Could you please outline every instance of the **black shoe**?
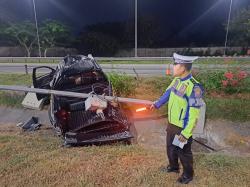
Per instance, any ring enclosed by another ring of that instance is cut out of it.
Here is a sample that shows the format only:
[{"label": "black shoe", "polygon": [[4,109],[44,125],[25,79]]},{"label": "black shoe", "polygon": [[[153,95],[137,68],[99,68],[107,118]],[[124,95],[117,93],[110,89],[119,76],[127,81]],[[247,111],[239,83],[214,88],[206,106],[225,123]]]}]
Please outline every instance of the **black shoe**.
[{"label": "black shoe", "polygon": [[172,172],[179,173],[179,168],[173,168],[169,166],[165,167],[161,167],[160,170],[160,171],[169,173]]},{"label": "black shoe", "polygon": [[177,179],[177,183],[178,182],[182,184],[187,184],[194,179],[192,178],[194,177],[187,177],[183,175],[184,176],[182,176]]}]

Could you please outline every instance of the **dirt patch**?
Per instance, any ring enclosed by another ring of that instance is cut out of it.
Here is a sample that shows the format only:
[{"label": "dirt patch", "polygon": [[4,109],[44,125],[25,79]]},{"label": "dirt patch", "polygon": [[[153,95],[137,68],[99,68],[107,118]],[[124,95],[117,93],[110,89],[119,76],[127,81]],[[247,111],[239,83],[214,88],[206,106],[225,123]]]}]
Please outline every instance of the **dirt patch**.
[{"label": "dirt patch", "polygon": [[[204,134],[198,136],[196,139],[214,148],[220,152],[239,155],[250,154],[250,122],[246,122],[242,123],[232,122],[224,120],[207,120],[205,125]],[[132,116],[136,119],[134,123],[138,135],[137,140],[138,144],[142,146],[147,149],[163,150],[165,151],[167,119],[157,119],[139,120],[146,116],[150,116],[148,112],[139,114]],[[25,121],[32,116],[39,116],[40,121],[43,125],[41,129],[37,133],[41,133],[50,136],[55,136],[49,122],[48,118],[47,111],[38,111],[23,109],[6,108],[0,107],[0,132],[7,134],[10,133],[20,133],[21,129],[15,126],[19,121]],[[193,147],[194,152],[209,152],[209,150],[205,148],[198,143],[194,142]],[[155,115],[150,117],[156,117]]]},{"label": "dirt patch", "polygon": [[[243,154],[250,155],[250,122],[233,122],[225,120],[207,120],[205,126],[203,134],[198,134],[194,136],[195,139],[213,148],[219,152],[239,155]],[[151,120],[139,121],[135,122],[135,126],[138,132],[138,143],[146,148],[153,149],[165,150],[166,141],[166,137],[167,119],[159,119],[157,120]],[[193,147],[194,152],[211,152],[211,150],[206,148],[195,141],[194,140]],[[135,117],[138,119],[142,119],[143,115]],[[144,114],[147,116],[148,114]]]},{"label": "dirt patch", "polygon": [[[246,154],[246,155],[250,154],[250,126],[249,122],[241,123],[232,122],[223,120],[207,120],[204,131],[204,134],[193,137],[197,140],[213,148],[219,152],[239,155]],[[155,121],[142,121],[136,124],[136,128],[139,134],[138,139],[138,143],[145,147],[157,149],[164,149],[165,151],[165,147],[166,131],[165,130],[167,125],[166,120],[159,120]],[[208,149],[196,142],[193,142],[193,148],[194,152],[212,152]]]},{"label": "dirt patch", "polygon": [[6,107],[0,106],[0,124],[16,124],[20,122],[24,122],[31,118],[33,116],[35,116],[39,118],[39,123],[44,124],[49,124],[48,112],[45,110],[42,111],[25,109],[19,109],[10,107]]},{"label": "dirt patch", "polygon": [[224,120],[215,120],[217,121],[208,120],[206,124],[205,130],[205,134],[204,135],[208,141],[209,145],[216,146],[219,151],[227,153],[228,152],[234,154],[250,154],[250,123],[248,122],[232,122]]}]

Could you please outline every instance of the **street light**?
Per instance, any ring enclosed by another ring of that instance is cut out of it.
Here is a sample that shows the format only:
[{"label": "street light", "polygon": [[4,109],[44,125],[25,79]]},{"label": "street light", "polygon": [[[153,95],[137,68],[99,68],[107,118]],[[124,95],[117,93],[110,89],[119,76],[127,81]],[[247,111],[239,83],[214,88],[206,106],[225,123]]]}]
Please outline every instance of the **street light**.
[{"label": "street light", "polygon": [[137,0],[135,0],[135,57],[138,57],[137,50]]},{"label": "street light", "polygon": [[32,0],[33,4],[33,7],[35,19],[36,28],[37,34],[38,45],[39,53],[40,58],[41,56],[41,51],[40,42],[39,33],[37,19],[36,9],[35,0]]},{"label": "street light", "polygon": [[225,41],[224,52],[224,57],[226,54],[227,45],[228,37],[229,25],[230,21],[232,6],[232,4],[233,0],[231,0],[230,3],[230,7],[229,11],[227,24],[226,35]]}]

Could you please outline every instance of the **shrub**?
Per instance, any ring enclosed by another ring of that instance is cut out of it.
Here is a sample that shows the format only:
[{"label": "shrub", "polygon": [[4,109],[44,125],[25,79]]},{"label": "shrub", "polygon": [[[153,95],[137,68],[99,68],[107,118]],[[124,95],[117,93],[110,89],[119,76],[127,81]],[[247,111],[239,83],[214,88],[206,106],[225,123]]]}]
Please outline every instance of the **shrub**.
[{"label": "shrub", "polygon": [[134,95],[135,93],[136,86],[136,82],[133,77],[129,76],[125,74],[123,74],[121,75],[114,72],[113,72],[108,75],[109,79],[111,82],[113,89],[114,92],[116,96],[125,96]]},{"label": "shrub", "polygon": [[213,91],[220,91],[222,87],[221,86],[221,80],[222,82],[224,72],[223,71],[219,71],[217,72],[213,72],[207,73],[201,72],[197,73],[197,75],[195,77],[203,86],[205,88],[206,92]]},{"label": "shrub", "polygon": [[239,71],[239,70],[235,72],[229,71],[225,72],[224,74],[224,78],[221,82],[223,89],[225,92],[230,94],[235,93],[241,92],[241,91],[244,86],[244,81],[247,77],[248,76],[246,72],[244,71]]},{"label": "shrub", "polygon": [[167,90],[166,89],[172,81],[173,79],[173,78],[169,76],[165,76],[167,77],[161,78],[158,77],[153,79],[149,82],[147,83],[151,85],[152,85],[152,86],[156,92],[163,93]]}]

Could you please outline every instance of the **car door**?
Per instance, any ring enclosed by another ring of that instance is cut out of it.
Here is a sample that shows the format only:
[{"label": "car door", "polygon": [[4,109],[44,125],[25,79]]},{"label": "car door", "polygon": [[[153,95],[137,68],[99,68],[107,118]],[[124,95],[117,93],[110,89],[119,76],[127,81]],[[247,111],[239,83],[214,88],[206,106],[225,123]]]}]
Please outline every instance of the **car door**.
[{"label": "car door", "polygon": [[[33,84],[34,88],[47,89],[51,89],[50,84],[56,71],[56,70],[50,67],[46,66],[41,66],[33,68],[33,75],[32,73]],[[45,94],[36,94],[38,100],[45,98],[49,98],[49,96]]]}]

